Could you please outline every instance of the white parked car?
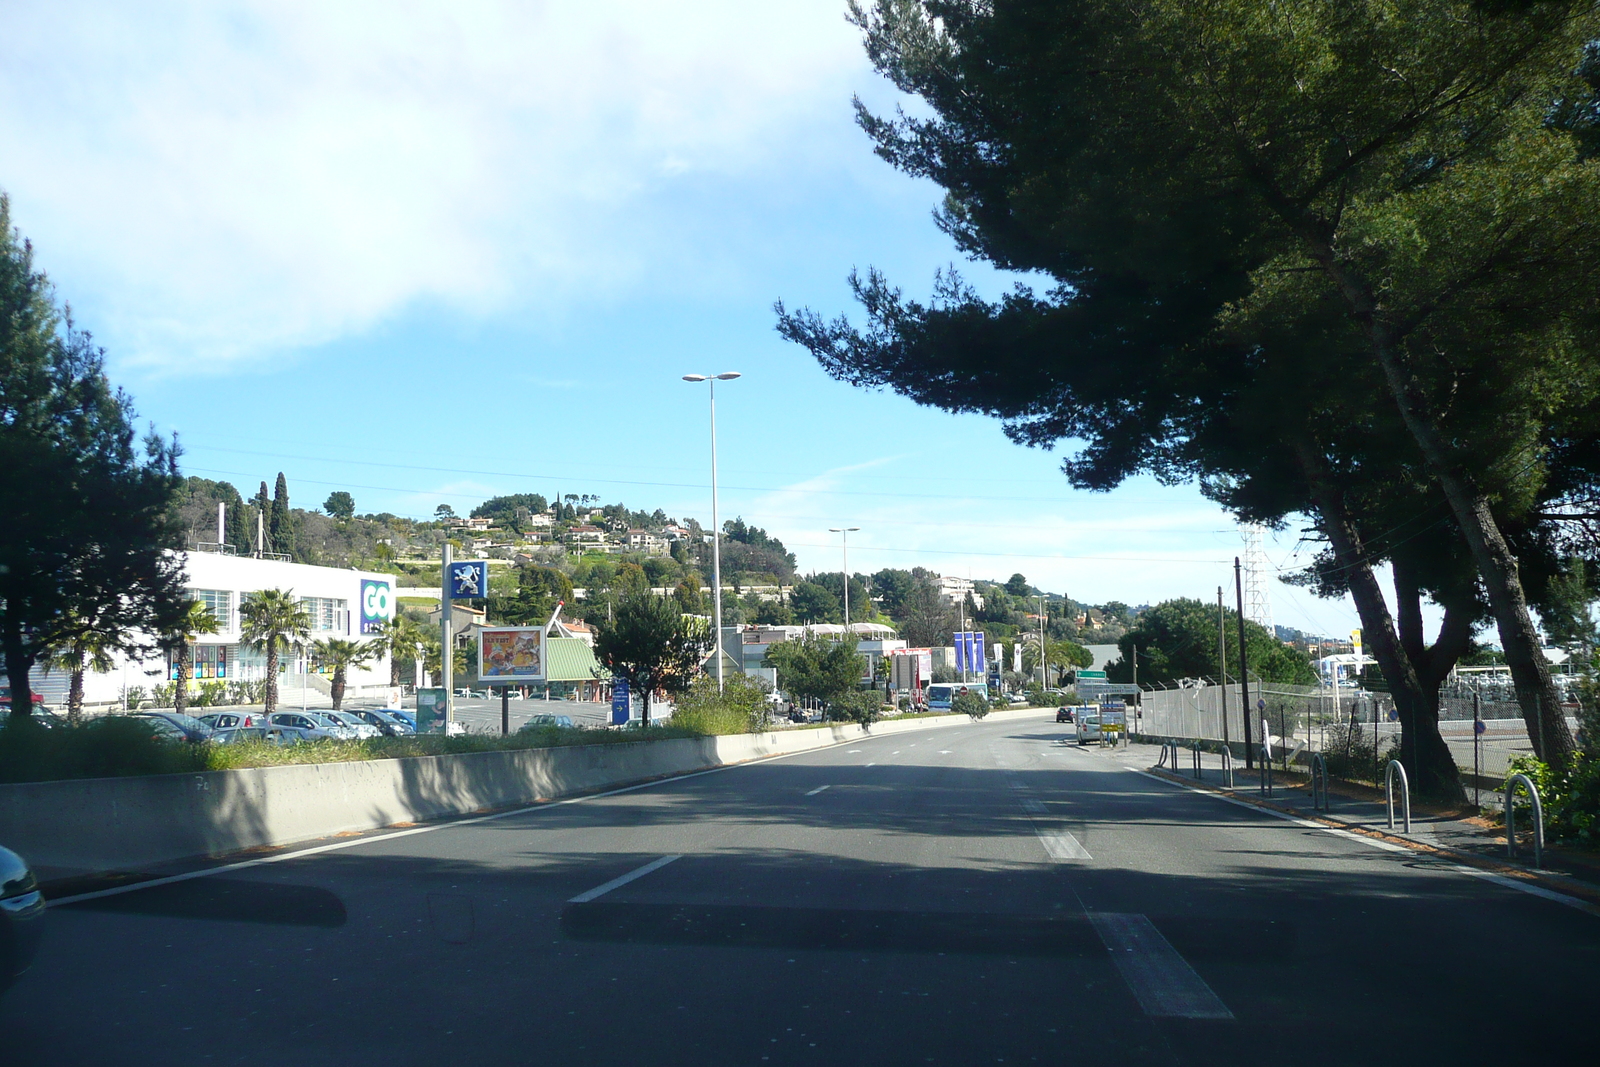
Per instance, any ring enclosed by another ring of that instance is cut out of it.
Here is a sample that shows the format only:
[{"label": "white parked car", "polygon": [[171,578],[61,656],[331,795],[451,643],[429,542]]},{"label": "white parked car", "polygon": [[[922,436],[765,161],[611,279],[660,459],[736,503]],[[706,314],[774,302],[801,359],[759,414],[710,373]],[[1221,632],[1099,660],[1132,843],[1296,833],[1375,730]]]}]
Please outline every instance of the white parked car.
[{"label": "white parked car", "polygon": [[382,732],[379,727],[355,715],[344,712],[323,711],[319,712],[320,716],[342,726],[348,731],[351,738],[363,740],[380,736]]}]

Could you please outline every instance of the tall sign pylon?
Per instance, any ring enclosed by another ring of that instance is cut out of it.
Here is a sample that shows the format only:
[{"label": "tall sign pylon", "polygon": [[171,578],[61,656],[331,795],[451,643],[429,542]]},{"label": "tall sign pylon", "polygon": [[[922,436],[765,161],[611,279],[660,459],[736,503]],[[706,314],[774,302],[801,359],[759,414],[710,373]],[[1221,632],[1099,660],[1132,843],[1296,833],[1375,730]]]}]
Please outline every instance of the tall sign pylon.
[{"label": "tall sign pylon", "polygon": [[1246,618],[1263,626],[1269,633],[1275,636],[1270,597],[1270,569],[1264,550],[1264,527],[1258,524],[1246,523],[1241,525],[1245,541],[1244,566],[1244,593]]}]

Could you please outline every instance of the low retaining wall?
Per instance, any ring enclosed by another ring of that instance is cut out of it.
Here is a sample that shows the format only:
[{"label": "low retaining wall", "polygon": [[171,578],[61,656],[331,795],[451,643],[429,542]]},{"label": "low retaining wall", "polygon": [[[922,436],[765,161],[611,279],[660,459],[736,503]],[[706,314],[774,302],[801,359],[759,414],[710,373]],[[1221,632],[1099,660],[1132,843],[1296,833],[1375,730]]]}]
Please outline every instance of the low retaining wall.
[{"label": "low retaining wall", "polygon": [[[588,792],[770,756],[816,749],[871,736],[956,725],[968,721],[963,715],[884,721],[867,728],[854,725],[766,733],[397,759],[277,766],[191,774],[0,784],[0,843],[22,854],[46,877],[145,869],[178,860],[293,842]],[[1047,710],[993,712],[992,719],[1039,717]]]}]

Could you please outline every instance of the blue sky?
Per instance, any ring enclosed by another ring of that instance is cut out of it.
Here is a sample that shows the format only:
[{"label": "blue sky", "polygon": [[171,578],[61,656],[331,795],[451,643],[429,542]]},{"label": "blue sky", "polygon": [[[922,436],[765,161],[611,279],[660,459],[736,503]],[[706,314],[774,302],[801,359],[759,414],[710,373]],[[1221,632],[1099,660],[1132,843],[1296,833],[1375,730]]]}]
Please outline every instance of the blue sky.
[{"label": "blue sky", "polygon": [[[949,415],[836,383],[773,331],[772,302],[851,311],[844,280],[851,267],[877,266],[914,294],[958,254],[930,220],[939,192],[879,162],[852,120],[851,95],[891,108],[897,94],[870,70],[840,2],[437,4],[8,4],[0,13],[0,189],[77,318],[106,346],[113,374],[157,428],[181,433],[189,472],[231,480],[244,491],[284,470],[297,506],[315,506],[337,487],[351,490],[360,510],[427,516],[442,502],[462,511],[497,492],[587,493],[709,521],[706,390],[679,381],[684,372],[741,371],[718,393],[722,510],[777,533],[809,569],[838,569],[837,526],[852,526],[851,570],[921,564],[946,573],[1003,579],[1013,572],[1087,602],[1214,596],[1243,545],[1229,518],[1194,492],[1138,480],[1107,496],[1070,490],[1057,455],[1010,444],[992,419]],[[1273,582],[1276,622],[1341,635],[1357,624],[1353,608]],[[1268,542],[1273,565],[1293,569],[1298,529]],[[993,292],[1010,282],[979,265],[957,262],[963,273]]]}]

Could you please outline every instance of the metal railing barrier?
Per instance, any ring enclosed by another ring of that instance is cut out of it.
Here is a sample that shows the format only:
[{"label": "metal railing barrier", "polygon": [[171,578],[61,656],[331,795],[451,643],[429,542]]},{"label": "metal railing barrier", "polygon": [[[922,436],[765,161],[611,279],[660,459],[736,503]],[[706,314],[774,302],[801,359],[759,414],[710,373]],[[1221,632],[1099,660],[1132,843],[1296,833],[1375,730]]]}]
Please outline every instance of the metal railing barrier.
[{"label": "metal railing barrier", "polygon": [[1231,789],[1235,787],[1233,767],[1233,760],[1231,754],[1231,749],[1225,745],[1222,750],[1223,772],[1226,788]]},{"label": "metal railing barrier", "polygon": [[1517,783],[1522,783],[1531,801],[1534,830],[1534,867],[1542,868],[1542,853],[1544,836],[1541,800],[1537,788],[1526,774],[1517,773],[1507,779],[1503,794],[1507,838],[1508,858],[1516,859],[1516,841],[1513,799],[1514,790]]},{"label": "metal railing barrier", "polygon": [[1269,797],[1273,795],[1273,776],[1270,744],[1264,743],[1260,746],[1261,766],[1261,772],[1258,779],[1260,793]]},{"label": "metal railing barrier", "polygon": [[1411,810],[1408,778],[1404,767],[1398,760],[1391,760],[1385,770],[1385,790],[1388,828],[1394,829],[1394,813],[1393,784],[1394,774],[1398,771],[1402,788],[1404,832],[1411,833]]},{"label": "metal railing barrier", "polygon": [[[1310,787],[1313,810],[1331,811],[1328,796],[1328,773],[1323,755],[1319,752],[1312,754],[1310,765]],[[1321,801],[1319,806],[1318,797],[1319,784],[1321,793]]]},{"label": "metal railing barrier", "polygon": [[1203,778],[1201,746],[1197,740],[1192,746],[1192,764],[1194,776],[1198,781]]},{"label": "metal railing barrier", "polygon": [[[1169,740],[1163,740],[1161,752],[1156,768],[1168,767],[1167,763],[1169,754],[1174,749],[1174,743]],[[1176,767],[1175,761],[1173,767],[1174,771]]]}]

